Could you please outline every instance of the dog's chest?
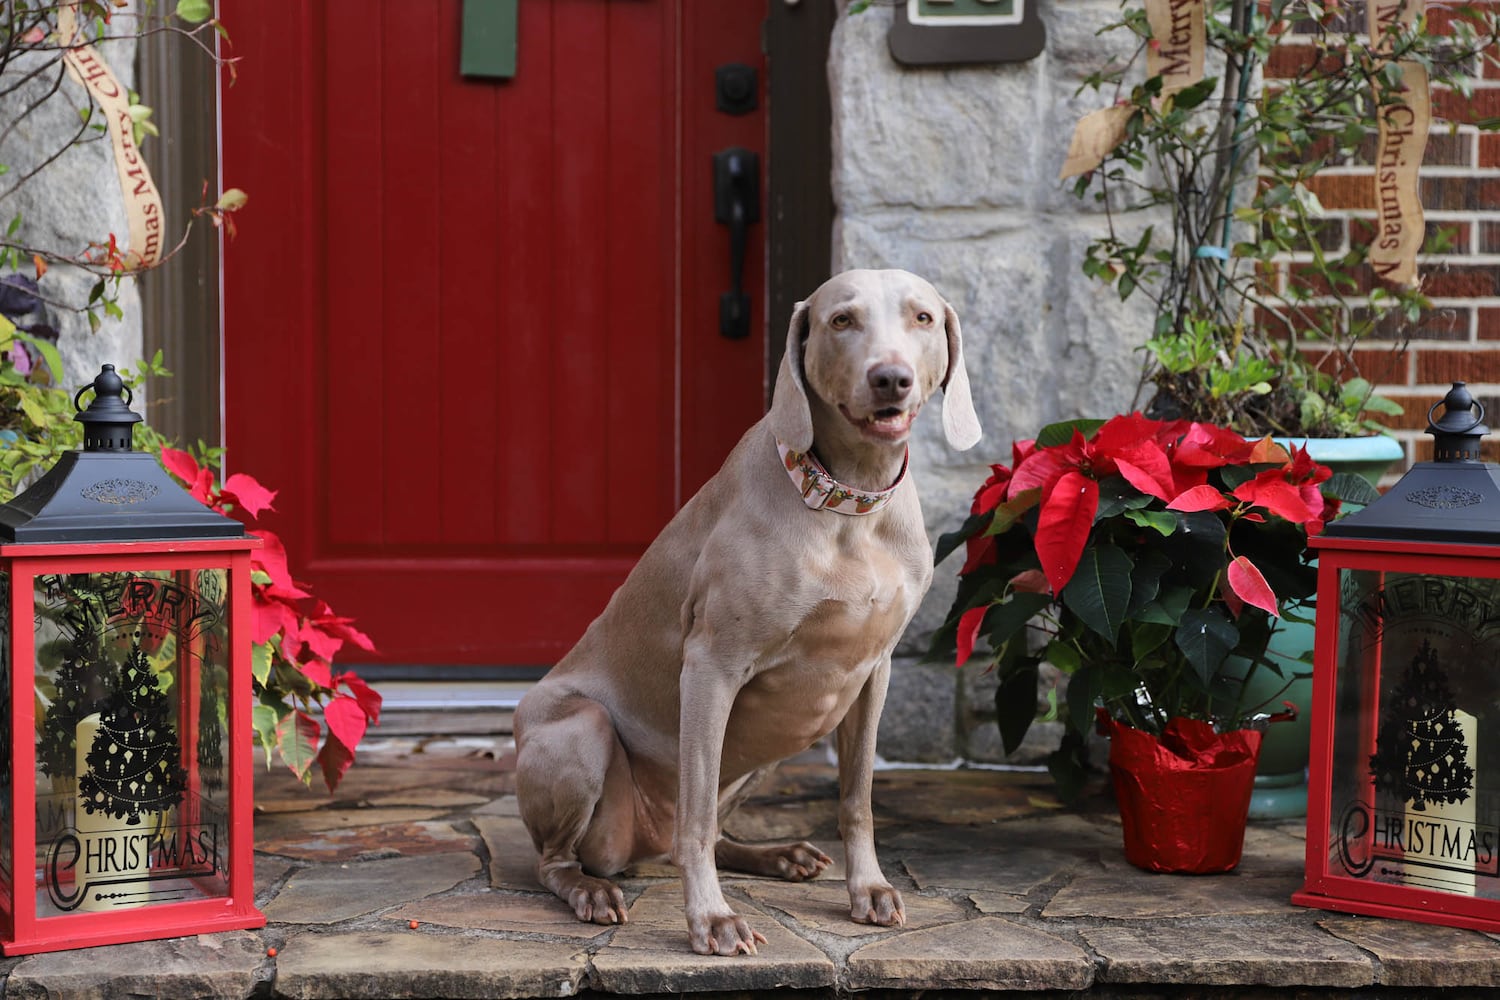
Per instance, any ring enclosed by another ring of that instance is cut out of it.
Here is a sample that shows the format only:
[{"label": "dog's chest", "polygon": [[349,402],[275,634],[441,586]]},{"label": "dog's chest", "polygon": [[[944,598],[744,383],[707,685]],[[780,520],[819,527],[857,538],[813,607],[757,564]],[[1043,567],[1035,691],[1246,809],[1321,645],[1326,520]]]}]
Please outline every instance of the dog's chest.
[{"label": "dog's chest", "polygon": [[[761,748],[769,760],[803,749],[836,726],[898,636],[920,595],[920,584],[888,554],[880,553],[859,562],[844,561],[835,578],[818,579],[802,593],[820,595],[805,602],[806,612],[792,624],[782,643],[768,650],[737,699],[731,729],[737,721],[755,730],[754,743],[776,743]],[[823,568],[809,565],[807,573],[820,574]]]}]

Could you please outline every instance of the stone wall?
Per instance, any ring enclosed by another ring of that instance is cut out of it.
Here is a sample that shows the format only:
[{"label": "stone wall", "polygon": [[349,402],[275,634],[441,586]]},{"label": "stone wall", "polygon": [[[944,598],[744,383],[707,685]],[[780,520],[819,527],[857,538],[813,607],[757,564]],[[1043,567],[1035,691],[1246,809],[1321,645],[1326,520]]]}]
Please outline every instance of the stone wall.
[{"label": "stone wall", "polygon": [[[81,87],[68,77],[58,82],[62,69],[53,52],[47,51],[14,60],[4,73],[0,113],[0,161],[10,169],[0,180],[0,226],[19,213],[22,221],[15,238],[24,244],[75,255],[114,232],[125,246],[126,218],[108,137],[85,128],[81,141],[71,142],[80,125],[79,110],[89,104]],[[80,386],[91,380],[103,362],[133,368],[143,353],[139,297],[132,281],[122,282],[118,302],[125,317],[105,320],[97,333],[91,332],[86,315],[77,309],[87,302],[95,277],[76,268],[56,264],[40,282],[47,323],[59,331],[66,386]],[[100,54],[124,85],[133,87],[136,40],[125,38],[101,44]],[[128,33],[134,24],[125,11],[115,15],[115,34]],[[48,64],[42,73],[19,83],[40,61]],[[132,406],[142,413],[145,400],[137,399]]]},{"label": "stone wall", "polygon": [[[1010,462],[1010,442],[1058,419],[1116,413],[1132,405],[1140,370],[1135,350],[1147,337],[1151,319],[1144,302],[1121,304],[1115,292],[1088,279],[1080,272],[1085,245],[1102,231],[1102,217],[1057,179],[1075,120],[1098,100],[1090,93],[1074,98],[1082,77],[1098,68],[1106,49],[1095,31],[1119,13],[1115,0],[1072,0],[1041,5],[1048,37],[1045,51],[1031,62],[968,68],[906,68],[891,59],[886,39],[894,13],[887,3],[838,18],[828,62],[833,111],[834,271],[852,267],[901,267],[926,276],[955,307],[963,327],[967,360],[985,439],[964,454],[948,449],[935,418],[919,422],[912,460],[931,538],[960,526],[991,462]],[[993,713],[993,684],[947,663],[920,663],[932,631],[943,619],[953,595],[959,556],[938,567],[933,589],[899,649],[881,732],[881,754],[893,760],[1001,759]],[[1038,727],[1040,750],[1050,749],[1044,727]]]}]

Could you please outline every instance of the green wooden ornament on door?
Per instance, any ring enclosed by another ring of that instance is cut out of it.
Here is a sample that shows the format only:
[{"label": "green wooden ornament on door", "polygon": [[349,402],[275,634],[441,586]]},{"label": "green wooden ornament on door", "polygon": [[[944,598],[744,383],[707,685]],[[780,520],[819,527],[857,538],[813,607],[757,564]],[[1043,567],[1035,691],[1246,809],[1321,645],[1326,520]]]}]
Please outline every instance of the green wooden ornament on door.
[{"label": "green wooden ornament on door", "polygon": [[460,72],[464,77],[513,78],[516,72],[518,0],[464,0],[461,28]]}]

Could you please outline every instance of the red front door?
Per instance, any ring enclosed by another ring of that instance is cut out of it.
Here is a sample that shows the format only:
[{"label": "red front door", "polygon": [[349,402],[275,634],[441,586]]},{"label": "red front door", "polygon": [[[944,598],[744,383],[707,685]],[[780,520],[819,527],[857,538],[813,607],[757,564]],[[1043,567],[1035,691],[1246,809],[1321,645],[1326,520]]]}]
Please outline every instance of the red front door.
[{"label": "red front door", "polygon": [[462,3],[329,0],[292,6],[253,0],[219,0],[238,64],[222,99],[223,182],[251,195],[224,259],[224,337],[227,464],[280,490],[276,513],[263,521],[285,539],[295,575],[373,636],[385,663],[550,664],[571,645],[661,526],[712,472],[764,406],[763,224],[752,224],[744,274],[752,309],[748,339],[721,336],[718,300],[729,284],[729,229],[714,220],[713,154],[730,146],[764,153],[764,110],[733,116],[715,108],[715,68],[733,62],[765,71],[759,43],[763,3],[690,0],[521,0],[514,79],[466,79],[459,74]]}]

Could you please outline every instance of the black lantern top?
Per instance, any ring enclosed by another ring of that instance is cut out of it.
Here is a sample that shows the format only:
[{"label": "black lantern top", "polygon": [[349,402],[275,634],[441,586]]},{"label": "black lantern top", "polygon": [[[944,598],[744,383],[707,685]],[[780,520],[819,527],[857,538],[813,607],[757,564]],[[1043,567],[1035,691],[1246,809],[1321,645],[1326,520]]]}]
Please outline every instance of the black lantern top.
[{"label": "black lantern top", "polygon": [[[66,453],[39,481],[0,509],[0,541],[31,543],[76,542],[111,542],[244,537],[243,525],[199,503],[168,476],[153,456],[132,449],[133,425],[143,419],[129,408],[131,394],[112,365],[105,364],[93,382],[78,391],[73,402],[80,410],[75,419],[84,425],[84,448]],[[79,399],[91,388],[95,395],[86,410],[79,407]]]},{"label": "black lantern top", "polygon": [[[1500,466],[1480,461],[1481,440],[1490,430],[1483,422],[1485,409],[1468,391],[1464,382],[1454,382],[1444,399],[1429,410],[1428,433],[1434,436],[1434,460],[1417,464],[1384,495],[1364,509],[1328,524],[1322,534],[1331,537],[1500,545]],[[1433,418],[1439,405],[1445,409],[1441,418]]]}]

